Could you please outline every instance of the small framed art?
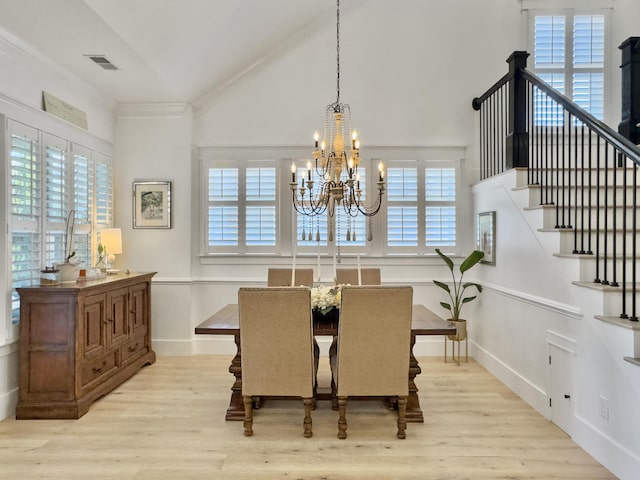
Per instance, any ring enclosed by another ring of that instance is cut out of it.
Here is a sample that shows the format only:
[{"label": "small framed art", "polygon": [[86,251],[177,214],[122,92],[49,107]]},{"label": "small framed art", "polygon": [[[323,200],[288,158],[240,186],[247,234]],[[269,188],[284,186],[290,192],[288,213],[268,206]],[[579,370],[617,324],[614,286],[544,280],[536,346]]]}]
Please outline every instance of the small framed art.
[{"label": "small framed art", "polygon": [[171,181],[133,181],[133,228],[171,228]]},{"label": "small framed art", "polygon": [[477,213],[477,249],[485,253],[481,263],[485,264],[494,265],[496,260],[495,253],[496,231],[496,211]]}]

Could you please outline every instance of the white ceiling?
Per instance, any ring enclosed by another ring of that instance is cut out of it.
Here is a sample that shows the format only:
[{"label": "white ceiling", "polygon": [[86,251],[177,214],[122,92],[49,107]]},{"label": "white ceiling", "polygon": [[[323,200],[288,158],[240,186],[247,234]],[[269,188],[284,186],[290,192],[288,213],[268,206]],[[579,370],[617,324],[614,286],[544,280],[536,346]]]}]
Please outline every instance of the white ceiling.
[{"label": "white ceiling", "polygon": [[[198,106],[264,61],[295,44],[311,33],[335,22],[335,0],[0,0],[0,27],[46,58],[92,84],[118,102],[188,102]],[[103,70],[84,55],[104,55],[120,69],[116,71]],[[349,0],[349,9],[363,0]],[[341,5],[341,13],[346,9],[347,5]]]}]

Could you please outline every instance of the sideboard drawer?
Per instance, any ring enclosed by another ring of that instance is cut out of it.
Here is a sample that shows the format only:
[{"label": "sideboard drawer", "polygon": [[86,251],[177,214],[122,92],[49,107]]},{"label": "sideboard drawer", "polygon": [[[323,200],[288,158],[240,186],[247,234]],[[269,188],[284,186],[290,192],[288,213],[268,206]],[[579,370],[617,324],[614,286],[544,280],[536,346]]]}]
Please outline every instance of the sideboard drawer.
[{"label": "sideboard drawer", "polygon": [[139,336],[134,338],[125,344],[121,348],[121,360],[123,365],[135,359],[148,351],[147,343],[144,336]]},{"label": "sideboard drawer", "polygon": [[114,350],[108,353],[104,356],[94,361],[83,364],[81,375],[81,386],[85,386],[94,380],[114,370],[117,366],[117,351]]}]

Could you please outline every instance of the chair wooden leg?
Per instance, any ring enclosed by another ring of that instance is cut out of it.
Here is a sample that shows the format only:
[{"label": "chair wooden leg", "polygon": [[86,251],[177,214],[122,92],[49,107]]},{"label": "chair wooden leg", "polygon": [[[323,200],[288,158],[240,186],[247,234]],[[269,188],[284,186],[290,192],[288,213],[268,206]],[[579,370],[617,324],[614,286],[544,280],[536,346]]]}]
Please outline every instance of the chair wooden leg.
[{"label": "chair wooden leg", "polygon": [[397,437],[400,439],[406,439],[406,416],[407,396],[402,396],[398,398],[398,412],[397,429],[398,427]]},{"label": "chair wooden leg", "polygon": [[312,398],[304,398],[303,400],[305,413],[303,422],[304,428],[304,437],[309,439],[312,435],[312,425],[311,412],[313,404],[314,403]]},{"label": "chair wooden leg", "polygon": [[244,436],[252,436],[253,434],[252,426],[253,420],[252,412],[253,410],[253,398],[250,396],[243,396],[244,404],[244,409],[245,413],[244,418]]},{"label": "chair wooden leg", "polygon": [[338,410],[337,387],[335,380],[336,371],[334,373],[334,365],[336,364],[335,360],[337,356],[337,337],[333,337],[333,339],[329,349],[329,354],[331,369],[331,404],[332,410]]},{"label": "chair wooden leg", "polygon": [[347,397],[338,397],[338,408],[339,412],[338,429],[338,439],[345,439],[347,436],[346,407],[347,401]]}]

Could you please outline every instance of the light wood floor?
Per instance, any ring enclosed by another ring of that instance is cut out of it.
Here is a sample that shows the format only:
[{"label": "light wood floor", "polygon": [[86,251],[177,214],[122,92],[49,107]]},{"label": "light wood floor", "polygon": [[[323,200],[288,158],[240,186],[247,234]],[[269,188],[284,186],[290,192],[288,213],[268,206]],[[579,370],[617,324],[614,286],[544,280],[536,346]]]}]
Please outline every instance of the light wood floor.
[{"label": "light wood floor", "polygon": [[[320,402],[313,414],[313,438],[302,437],[302,402],[273,400],[255,414],[253,437],[243,437],[242,422],[224,422],[232,378],[228,372],[229,356],[195,356],[191,357],[163,357],[93,406],[81,420],[32,421],[8,419],[0,423],[0,479],[94,479],[174,479],[178,480],[209,479],[263,480],[267,479],[318,480],[367,479],[476,479],[610,479],[615,477],[581,449],[555,425],[546,420],[472,360],[458,367],[439,358],[420,358],[423,373],[416,379],[426,423],[408,425],[406,441],[395,438],[395,415],[376,401],[350,403],[347,410],[348,439],[337,440],[337,413],[331,410],[329,402]],[[320,382],[328,382],[328,367],[322,362]]]}]

